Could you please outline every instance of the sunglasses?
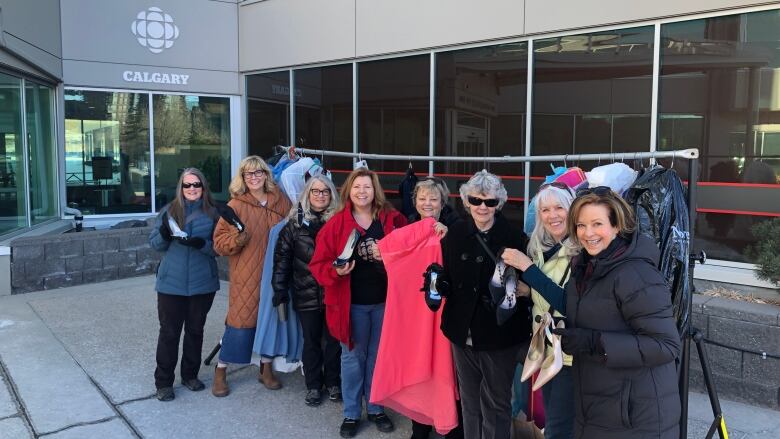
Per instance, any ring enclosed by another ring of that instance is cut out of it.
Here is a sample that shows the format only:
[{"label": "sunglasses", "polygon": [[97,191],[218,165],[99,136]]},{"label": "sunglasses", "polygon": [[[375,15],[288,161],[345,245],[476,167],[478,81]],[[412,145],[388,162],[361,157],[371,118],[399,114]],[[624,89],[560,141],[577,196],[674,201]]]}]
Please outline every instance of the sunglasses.
[{"label": "sunglasses", "polygon": [[312,189],[311,188],[310,193],[315,196],[330,196],[331,194],[331,190],[326,188],[326,189],[319,190],[321,189]]},{"label": "sunglasses", "polygon": [[470,205],[476,207],[484,203],[486,207],[492,208],[498,206],[499,200],[494,198],[490,199],[482,199],[477,197],[471,196],[467,196],[467,200]]},{"label": "sunglasses", "polygon": [[569,186],[564,183],[556,181],[548,183],[546,183],[542,184],[539,188],[539,192],[548,187],[553,187],[566,191],[571,194],[572,190]]},{"label": "sunglasses", "polygon": [[247,179],[254,177],[256,178],[260,178],[266,174],[263,170],[255,170],[257,171],[248,172],[244,172],[243,175],[244,178]]},{"label": "sunglasses", "polygon": [[190,183],[182,183],[182,188],[187,189],[192,188],[190,187],[198,188],[202,188],[203,185],[202,182],[194,182]]},{"label": "sunglasses", "polygon": [[607,186],[598,186],[591,188],[583,188],[576,191],[576,197],[584,196],[592,193],[598,196],[608,196],[614,194],[611,188]]}]

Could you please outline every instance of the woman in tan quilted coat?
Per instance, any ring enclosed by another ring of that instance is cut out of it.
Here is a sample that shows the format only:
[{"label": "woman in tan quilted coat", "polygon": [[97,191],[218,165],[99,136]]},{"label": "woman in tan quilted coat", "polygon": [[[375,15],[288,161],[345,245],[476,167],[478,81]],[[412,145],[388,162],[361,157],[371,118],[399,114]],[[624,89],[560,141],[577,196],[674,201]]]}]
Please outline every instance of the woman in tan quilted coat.
[{"label": "woman in tan quilted coat", "polygon": [[[238,172],[230,184],[231,199],[227,204],[234,211],[223,216],[216,225],[213,238],[215,251],[220,255],[229,257],[230,285],[228,310],[219,361],[216,367],[212,393],[218,397],[227,396],[230,392],[226,377],[227,364],[246,364],[250,362],[257,321],[259,298],[259,288],[270,229],[284,218],[292,206],[289,201],[273,182],[271,171],[267,164],[258,156],[249,156],[241,161]],[[281,383],[274,377],[269,359],[263,358],[258,379],[267,388],[273,390],[281,388]]]}]

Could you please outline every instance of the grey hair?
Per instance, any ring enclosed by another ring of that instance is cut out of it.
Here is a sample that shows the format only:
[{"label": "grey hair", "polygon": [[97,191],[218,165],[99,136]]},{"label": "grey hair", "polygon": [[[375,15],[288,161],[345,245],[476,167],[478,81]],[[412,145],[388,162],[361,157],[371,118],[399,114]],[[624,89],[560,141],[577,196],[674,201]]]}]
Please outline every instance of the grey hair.
[{"label": "grey hair", "polygon": [[[565,208],[568,212],[574,199],[572,192],[553,186],[547,186],[538,192],[536,198],[535,207],[536,211],[534,228],[529,239],[527,251],[530,258],[535,259],[538,253],[547,251],[557,243],[553,237],[544,227],[540,213],[540,205],[544,202],[549,202],[556,203]],[[567,249],[566,254],[572,256],[579,252],[579,245],[569,237],[561,243]]]},{"label": "grey hair", "polygon": [[500,177],[483,169],[483,170],[476,173],[464,184],[459,189],[462,202],[466,205],[469,193],[473,193],[485,195],[493,194],[499,201],[497,208],[499,211],[507,201],[507,192],[502,182]]},{"label": "grey hair", "polygon": [[310,221],[317,216],[312,211],[309,195],[313,184],[318,181],[324,184],[330,191],[331,195],[329,204],[322,213],[322,220],[326,221],[334,214],[338,207],[338,194],[332,181],[323,175],[317,175],[311,177],[306,183],[300,194],[298,202],[292,207],[288,215],[289,220],[297,223],[298,207],[300,205],[303,211],[303,218]]},{"label": "grey hair", "polygon": [[412,198],[416,203],[417,194],[421,191],[433,192],[437,190],[441,198],[442,207],[448,203],[450,191],[446,184],[442,180],[430,178],[425,178],[418,181],[415,186],[412,194]]}]

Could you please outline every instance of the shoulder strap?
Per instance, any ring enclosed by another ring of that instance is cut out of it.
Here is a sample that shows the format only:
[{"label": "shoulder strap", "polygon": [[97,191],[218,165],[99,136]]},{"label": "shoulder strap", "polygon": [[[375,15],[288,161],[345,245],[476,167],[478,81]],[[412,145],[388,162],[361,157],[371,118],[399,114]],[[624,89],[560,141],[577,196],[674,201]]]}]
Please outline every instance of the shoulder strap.
[{"label": "shoulder strap", "polygon": [[558,284],[561,287],[563,287],[563,285],[570,271],[571,265],[571,259],[570,259],[562,276]]},{"label": "shoulder strap", "polygon": [[480,243],[487,254],[494,263],[497,263],[497,258],[492,252],[487,245],[482,237],[478,231],[475,235],[475,236],[478,242]]}]

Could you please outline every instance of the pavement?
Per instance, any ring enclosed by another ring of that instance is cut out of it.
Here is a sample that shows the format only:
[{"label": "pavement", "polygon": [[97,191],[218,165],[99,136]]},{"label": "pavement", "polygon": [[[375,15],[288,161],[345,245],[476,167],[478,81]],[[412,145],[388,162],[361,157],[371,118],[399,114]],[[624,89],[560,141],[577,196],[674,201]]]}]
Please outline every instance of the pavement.
[{"label": "pavement", "polygon": [[[203,366],[199,375],[208,387],[204,392],[191,392],[177,383],[175,401],[164,403],[155,400],[153,378],[155,346],[158,328],[153,276],[148,276],[18,295],[0,297],[0,439],[44,438],[269,438],[273,437],[336,438],[342,417],[341,404],[325,401],[317,408],[308,407],[303,402],[305,387],[300,371],[280,375],[284,388],[270,392],[256,381],[257,366],[230,368],[228,377],[232,392],[227,398],[214,398],[209,391],[213,373],[210,367]],[[779,412],[721,399],[730,439],[755,439],[775,436],[780,429]],[[690,393],[689,438],[703,438],[713,417],[706,394]],[[227,302],[225,283],[217,295],[205,328],[204,358],[221,337]],[[407,438],[411,435],[410,421],[390,411],[397,430],[389,434],[381,433],[364,420],[357,437],[384,439]]]}]

